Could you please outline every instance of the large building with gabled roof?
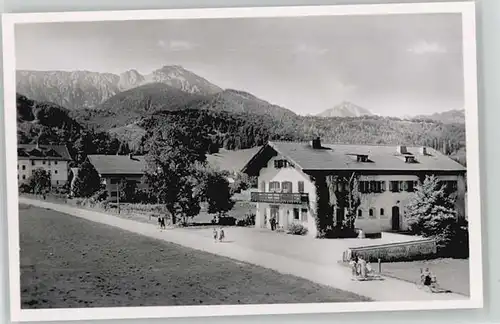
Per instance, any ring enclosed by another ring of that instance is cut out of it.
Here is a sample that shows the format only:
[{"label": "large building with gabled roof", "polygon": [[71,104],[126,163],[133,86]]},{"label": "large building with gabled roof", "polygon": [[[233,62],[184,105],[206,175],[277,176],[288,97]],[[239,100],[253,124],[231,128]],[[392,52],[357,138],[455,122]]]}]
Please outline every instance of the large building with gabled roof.
[{"label": "large building with gabled roof", "polygon": [[49,173],[51,177],[51,182],[52,186],[57,187],[65,185],[68,181],[69,163],[72,159],[66,145],[52,145],[30,144],[18,144],[17,150],[18,160],[17,164],[18,174],[18,182],[21,184],[27,182],[34,170],[39,168],[43,169]]},{"label": "large building with gabled roof", "polygon": [[409,229],[405,217],[405,208],[416,185],[424,179],[426,175],[435,175],[445,187],[448,194],[456,196],[456,209],[459,217],[465,217],[466,168],[447,156],[433,149],[424,147],[322,144],[319,137],[309,143],[285,142],[270,142],[259,150],[241,170],[249,175],[258,177],[258,191],[252,193],[251,201],[256,203],[256,228],[270,228],[271,219],[275,220],[278,227],[286,228],[295,222],[306,226],[310,235],[317,236],[316,218],[325,216],[316,214],[317,208],[317,191],[318,182],[328,183],[327,199],[332,207],[331,213],[336,222],[343,221],[347,212],[346,193],[352,187],[352,179],[356,179],[360,201],[354,226],[368,234],[376,234],[385,231],[403,231]]}]

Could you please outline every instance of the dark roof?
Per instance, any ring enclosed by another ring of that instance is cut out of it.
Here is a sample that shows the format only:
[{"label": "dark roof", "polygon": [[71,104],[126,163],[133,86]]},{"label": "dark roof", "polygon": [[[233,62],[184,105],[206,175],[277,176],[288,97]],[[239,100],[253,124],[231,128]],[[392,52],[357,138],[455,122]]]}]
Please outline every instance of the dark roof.
[{"label": "dark roof", "polygon": [[[426,147],[426,154],[421,154],[420,147],[406,147],[407,154],[400,154],[397,149],[397,145],[389,146],[361,145],[321,144],[322,149],[313,149],[309,143],[285,142],[269,142],[266,146],[257,153],[247,164],[243,169],[244,171],[262,164],[262,162],[257,162],[259,155],[263,158],[268,160],[270,155],[269,148],[277,154],[287,158],[293,163],[305,171],[363,170],[378,171],[448,171],[465,172],[466,168],[457,162],[441,153],[433,149]],[[355,155],[367,155],[369,162],[358,162]],[[405,162],[405,156],[415,156],[415,163],[409,163]]]},{"label": "dark roof", "polygon": [[71,157],[67,148],[66,145],[48,145],[26,144],[18,144],[17,149],[18,159],[29,159],[52,160],[65,160],[70,161]]},{"label": "dark roof", "polygon": [[144,174],[145,170],[146,164],[145,160],[143,156],[134,156],[130,157],[129,155],[88,155],[88,161],[92,164],[99,174],[104,175],[140,175]]},{"label": "dark roof", "polygon": [[232,172],[239,172],[251,157],[255,155],[259,151],[261,147],[254,147],[254,148],[238,150],[234,151],[224,149],[220,149],[218,153],[207,155],[207,162],[211,165],[220,169]]}]

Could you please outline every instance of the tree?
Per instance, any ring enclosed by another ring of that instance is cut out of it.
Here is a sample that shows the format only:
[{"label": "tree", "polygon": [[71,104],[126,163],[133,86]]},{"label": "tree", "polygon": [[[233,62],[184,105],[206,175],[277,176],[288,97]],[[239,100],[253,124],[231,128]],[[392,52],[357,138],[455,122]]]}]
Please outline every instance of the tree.
[{"label": "tree", "polygon": [[87,159],[82,165],[78,173],[74,182],[72,190],[72,194],[76,197],[90,197],[101,188],[101,182],[100,177],[98,173],[90,162]]},{"label": "tree", "polygon": [[51,188],[51,177],[50,173],[42,168],[38,168],[33,171],[32,175],[28,179],[27,185],[34,194],[45,194],[49,192]]},{"label": "tree", "polygon": [[233,193],[228,180],[226,173],[218,170],[206,169],[205,173],[200,177],[204,183],[203,186],[204,189],[203,196],[208,204],[208,214],[218,214],[219,217],[222,217],[233,208],[234,202],[231,198]]},{"label": "tree", "polygon": [[119,187],[120,201],[127,202],[135,202],[136,193],[137,189],[137,183],[134,181],[125,180],[125,179],[120,182]]},{"label": "tree", "polygon": [[200,209],[201,193],[196,190],[196,171],[195,167],[198,163],[202,163],[206,161],[205,150],[206,138],[202,137],[205,133],[193,128],[189,128],[176,124],[172,124],[165,127],[150,135],[149,147],[149,151],[146,156],[147,168],[145,176],[151,190],[156,196],[157,202],[163,204],[171,215],[174,225],[178,214],[185,220],[198,214]]},{"label": "tree", "polygon": [[231,193],[232,195],[236,193],[240,193],[242,191],[246,190],[251,187],[252,183],[252,182],[250,178],[247,174],[240,172],[238,172],[234,178],[234,182],[230,185]]},{"label": "tree", "polygon": [[455,209],[455,200],[451,195],[447,194],[444,187],[435,176],[426,176],[424,181],[415,187],[415,191],[411,198],[407,207],[407,220],[411,231],[415,234],[435,238],[439,249],[440,253],[449,256],[466,253],[462,248],[468,249],[468,244],[466,224],[462,224],[457,221],[457,213]]}]

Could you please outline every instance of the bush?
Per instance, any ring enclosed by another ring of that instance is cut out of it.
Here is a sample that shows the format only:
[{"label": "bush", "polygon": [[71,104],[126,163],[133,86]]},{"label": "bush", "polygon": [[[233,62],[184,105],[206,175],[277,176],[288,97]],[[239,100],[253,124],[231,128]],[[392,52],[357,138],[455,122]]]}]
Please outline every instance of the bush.
[{"label": "bush", "polygon": [[293,223],[289,225],[287,231],[288,234],[297,235],[305,235],[308,233],[308,229],[304,226],[301,224],[295,223]]},{"label": "bush", "polygon": [[236,225],[239,226],[251,226],[255,225],[255,214],[247,214],[244,219],[241,219],[237,221]]},{"label": "bush", "polygon": [[355,229],[334,227],[325,231],[323,238],[333,239],[334,238],[356,238],[358,237],[358,233]]},{"label": "bush", "polygon": [[25,183],[24,183],[19,186],[19,191],[22,193],[32,193],[32,188],[29,184]]},{"label": "bush", "polygon": [[224,216],[226,217],[219,217],[218,221],[218,225],[227,226],[234,226],[236,223],[236,218],[234,217],[228,216]]},{"label": "bush", "polygon": [[451,224],[445,228],[442,233],[436,236],[437,252],[440,257],[463,258],[469,258],[469,244],[468,225],[465,220],[459,220],[458,222]]}]

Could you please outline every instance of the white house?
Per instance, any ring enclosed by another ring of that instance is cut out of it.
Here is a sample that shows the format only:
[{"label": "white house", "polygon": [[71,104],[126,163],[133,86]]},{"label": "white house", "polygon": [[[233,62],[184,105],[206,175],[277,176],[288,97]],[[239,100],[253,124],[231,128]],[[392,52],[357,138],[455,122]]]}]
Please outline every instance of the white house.
[{"label": "white house", "polygon": [[316,214],[318,193],[317,187],[323,184],[326,189],[326,198],[332,207],[331,213],[336,221],[342,221],[345,217],[348,205],[346,195],[354,178],[358,184],[360,201],[354,226],[369,234],[377,234],[383,231],[400,231],[409,229],[405,217],[405,207],[416,185],[428,175],[435,175],[444,184],[449,193],[457,196],[456,209],[460,217],[465,216],[465,167],[437,151],[429,148],[421,147],[354,145],[324,145],[319,138],[309,143],[283,142],[270,142],[252,157],[242,171],[250,175],[258,177],[259,190],[252,193],[251,201],[256,203],[256,227],[270,228],[270,219],[275,219],[279,227],[287,228],[291,223],[300,223],[306,226],[310,235],[317,236],[316,218],[325,216]]},{"label": "white house", "polygon": [[41,168],[50,173],[52,186],[63,186],[68,180],[68,164],[71,160],[71,158],[67,148],[65,145],[49,145],[27,144],[18,144],[17,152],[18,156],[18,161],[17,165],[18,173],[18,183],[25,183],[32,174],[35,169]]}]

